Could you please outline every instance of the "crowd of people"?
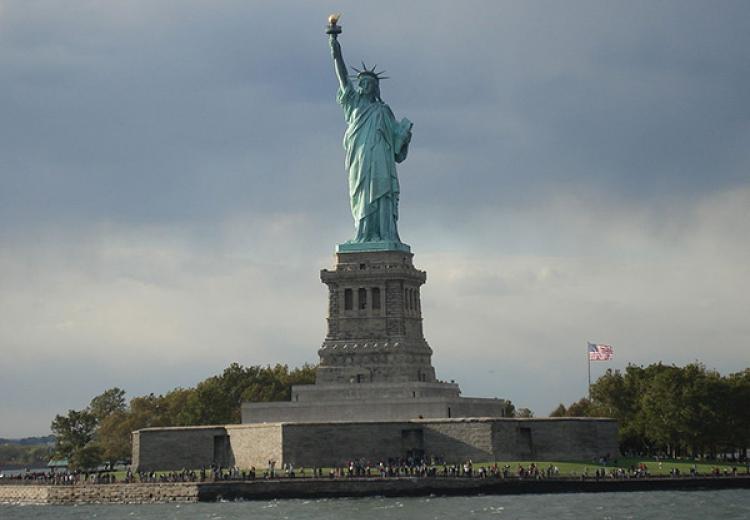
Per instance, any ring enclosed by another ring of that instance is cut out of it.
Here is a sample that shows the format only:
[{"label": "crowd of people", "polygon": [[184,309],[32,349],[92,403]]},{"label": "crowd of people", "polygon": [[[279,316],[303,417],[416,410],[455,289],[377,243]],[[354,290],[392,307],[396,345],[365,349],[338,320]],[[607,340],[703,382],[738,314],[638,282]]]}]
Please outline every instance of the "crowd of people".
[{"label": "crowd of people", "polygon": [[48,484],[59,485],[87,484],[106,484],[118,482],[115,474],[108,472],[78,472],[68,471],[53,470],[49,471],[25,471],[12,474],[0,474],[0,483]]},{"label": "crowd of people", "polygon": [[[316,467],[305,468],[286,463],[280,468],[276,468],[276,461],[269,460],[265,468],[259,469],[254,468],[225,467],[215,464],[195,470],[187,470],[164,472],[134,472],[129,469],[123,475],[109,471],[23,471],[10,475],[0,474],[0,483],[36,483],[62,485],[89,484],[248,481],[258,479],[281,479],[304,478],[334,479],[371,478],[416,478],[543,479],[638,479],[652,477],[647,464],[641,463],[625,468],[600,467],[609,461],[591,461],[596,465],[592,472],[587,466],[579,473],[572,471],[563,475],[557,465],[550,464],[545,467],[534,463],[513,467],[509,464],[476,465],[469,459],[460,464],[448,463],[440,457],[400,457],[387,459],[375,463],[361,459],[328,468]],[[685,475],[676,467],[669,469],[670,478],[706,476],[726,477],[739,475],[737,467],[715,467],[707,474],[699,474],[694,463]],[[663,475],[662,463],[660,461],[658,474]],[[744,474],[750,474],[750,466],[746,466]]]}]

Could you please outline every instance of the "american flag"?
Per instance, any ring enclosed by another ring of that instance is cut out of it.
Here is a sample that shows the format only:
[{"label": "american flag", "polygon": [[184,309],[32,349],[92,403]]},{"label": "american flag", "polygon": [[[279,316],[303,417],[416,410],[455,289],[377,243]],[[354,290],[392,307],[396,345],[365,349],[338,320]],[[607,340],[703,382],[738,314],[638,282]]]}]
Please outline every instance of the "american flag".
[{"label": "american flag", "polygon": [[588,353],[590,361],[607,361],[613,358],[614,352],[613,347],[609,345],[588,343]]}]

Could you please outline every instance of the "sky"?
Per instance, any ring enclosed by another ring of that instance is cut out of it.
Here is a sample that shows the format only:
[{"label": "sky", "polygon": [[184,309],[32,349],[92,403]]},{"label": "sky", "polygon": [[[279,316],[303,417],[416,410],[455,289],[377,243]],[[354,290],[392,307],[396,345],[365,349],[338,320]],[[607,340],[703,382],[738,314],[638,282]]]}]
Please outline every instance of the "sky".
[{"label": "sky", "polygon": [[180,0],[0,0],[0,438],[47,434],[53,415],[85,407],[92,397],[116,385],[131,397],[191,386],[236,362],[246,365],[314,363],[325,332],[327,294],[318,270],[333,266],[335,245],[353,237],[342,145],[344,117],[334,98],[337,85],[324,28],[329,12],[343,12],[341,43],[348,64],[375,64],[389,73],[380,90],[396,116],[415,122],[408,160],[399,165],[401,192],[399,231],[428,280],[421,293],[425,332],[439,379],[458,381],[465,396],[506,398],[540,416],[587,393],[587,341],[612,344],[616,359],[592,364],[592,377],[633,364],[701,362],[725,375],[750,366],[750,69],[750,3],[739,1],[555,1],[379,2]]}]

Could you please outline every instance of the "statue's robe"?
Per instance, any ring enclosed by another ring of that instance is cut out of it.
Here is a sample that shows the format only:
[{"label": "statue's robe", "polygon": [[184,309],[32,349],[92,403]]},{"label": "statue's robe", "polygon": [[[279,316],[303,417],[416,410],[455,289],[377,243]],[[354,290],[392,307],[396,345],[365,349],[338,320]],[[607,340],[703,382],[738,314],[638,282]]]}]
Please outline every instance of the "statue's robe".
[{"label": "statue's robe", "polygon": [[397,123],[391,109],[380,100],[371,101],[360,95],[351,83],[347,82],[346,86],[338,90],[337,101],[344,109],[347,126],[343,142],[346,154],[351,209],[356,229],[356,235],[352,242],[392,241],[400,244],[396,223],[398,219],[399,185],[395,164],[408,130]]}]

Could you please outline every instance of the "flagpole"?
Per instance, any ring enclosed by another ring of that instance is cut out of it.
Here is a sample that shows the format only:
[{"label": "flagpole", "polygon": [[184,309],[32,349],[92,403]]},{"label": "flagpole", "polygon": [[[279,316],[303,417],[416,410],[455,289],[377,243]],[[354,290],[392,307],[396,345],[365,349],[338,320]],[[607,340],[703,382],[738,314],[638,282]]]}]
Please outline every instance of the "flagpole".
[{"label": "flagpole", "polygon": [[588,344],[587,342],[587,346],[586,351],[587,351],[588,369],[588,398],[590,402],[591,400],[591,376],[590,363],[591,359],[590,357]]}]

